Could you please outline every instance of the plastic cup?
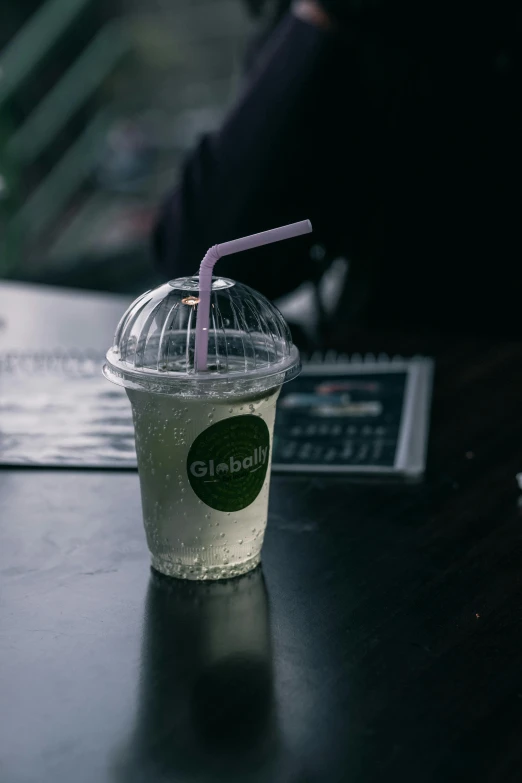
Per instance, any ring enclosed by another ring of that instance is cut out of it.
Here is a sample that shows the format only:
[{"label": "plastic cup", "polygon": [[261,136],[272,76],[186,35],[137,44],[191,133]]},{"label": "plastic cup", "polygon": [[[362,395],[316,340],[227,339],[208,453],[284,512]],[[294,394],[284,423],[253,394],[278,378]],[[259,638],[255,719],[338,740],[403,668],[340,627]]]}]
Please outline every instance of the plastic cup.
[{"label": "plastic cup", "polygon": [[108,351],[104,372],[107,378],[125,387],[132,406],[144,524],[153,567],[163,574],[189,579],[222,579],[246,573],[259,564],[267,517],[273,432],[277,399],[282,384],[299,374],[300,360],[283,317],[271,303],[253,290],[225,278],[213,278],[208,339],[208,362],[205,372],[195,370],[195,321],[199,302],[199,278],[176,279],[137,299],[124,315],[118,327],[113,347]]},{"label": "plastic cup", "polygon": [[278,388],[242,397],[199,399],[160,396],[147,392],[127,389],[132,404],[139,469],[144,524],[153,565],[160,572],[185,578],[220,578],[234,576],[247,572],[258,564],[267,517],[272,437],[276,402],[279,392]]}]

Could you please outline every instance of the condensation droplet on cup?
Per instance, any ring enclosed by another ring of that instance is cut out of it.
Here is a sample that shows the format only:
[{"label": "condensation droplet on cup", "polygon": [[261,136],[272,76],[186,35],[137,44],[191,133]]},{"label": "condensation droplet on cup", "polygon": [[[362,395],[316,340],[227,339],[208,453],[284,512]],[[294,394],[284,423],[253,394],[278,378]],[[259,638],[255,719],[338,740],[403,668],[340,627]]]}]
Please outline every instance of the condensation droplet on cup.
[{"label": "condensation droplet on cup", "polygon": [[220,535],[221,538],[224,538],[225,537],[225,533],[223,531]]},{"label": "condensation droplet on cup", "polygon": [[243,539],[239,539],[238,542],[238,544],[242,544],[243,543]]}]

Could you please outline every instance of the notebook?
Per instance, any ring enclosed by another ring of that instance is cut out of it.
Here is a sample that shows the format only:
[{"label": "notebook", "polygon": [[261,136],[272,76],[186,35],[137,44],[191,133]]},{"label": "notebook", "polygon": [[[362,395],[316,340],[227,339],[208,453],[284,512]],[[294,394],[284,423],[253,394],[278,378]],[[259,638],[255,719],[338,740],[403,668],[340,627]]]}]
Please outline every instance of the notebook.
[{"label": "notebook", "polygon": [[[302,375],[283,387],[279,400],[274,439],[272,468],[275,472],[390,475],[417,477],[422,475],[425,465],[433,367],[433,361],[422,356],[411,359],[365,356],[346,357],[330,353],[325,356],[316,355],[304,362]],[[101,374],[102,357],[98,354],[0,355],[0,466],[136,469],[136,460],[130,405],[123,389],[108,383]]]},{"label": "notebook", "polygon": [[329,354],[324,358],[316,356],[304,364],[302,373],[297,380],[283,387],[279,400],[273,452],[274,470],[289,472],[383,474],[394,474],[415,477],[422,475],[425,466],[433,369],[433,360],[421,356],[411,359],[365,356],[346,357]]}]

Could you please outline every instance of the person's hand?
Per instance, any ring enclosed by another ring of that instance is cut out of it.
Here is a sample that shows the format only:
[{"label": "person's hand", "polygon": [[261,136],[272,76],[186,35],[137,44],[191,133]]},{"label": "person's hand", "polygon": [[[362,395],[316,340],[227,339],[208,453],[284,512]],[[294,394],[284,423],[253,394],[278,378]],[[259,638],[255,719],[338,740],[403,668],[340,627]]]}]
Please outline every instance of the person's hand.
[{"label": "person's hand", "polygon": [[380,0],[293,0],[292,7],[293,14],[304,21],[319,27],[327,29],[363,23],[372,21],[376,12],[382,12],[383,8]]},{"label": "person's hand", "polygon": [[292,12],[294,16],[307,23],[323,29],[330,29],[333,25],[332,20],[321,4],[313,0],[295,0],[292,4]]}]

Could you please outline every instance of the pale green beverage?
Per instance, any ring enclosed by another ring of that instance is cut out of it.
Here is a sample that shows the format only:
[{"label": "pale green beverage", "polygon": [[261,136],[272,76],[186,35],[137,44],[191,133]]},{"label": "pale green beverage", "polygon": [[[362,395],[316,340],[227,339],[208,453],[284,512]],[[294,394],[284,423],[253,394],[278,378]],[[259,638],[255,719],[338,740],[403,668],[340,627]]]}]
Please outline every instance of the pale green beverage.
[{"label": "pale green beverage", "polygon": [[[212,579],[235,576],[247,572],[258,564],[267,520],[273,430],[276,404],[279,392],[278,388],[249,398],[207,401],[156,395],[144,391],[126,390],[132,405],[141,490],[144,525],[153,566],[162,573],[188,579]],[[239,430],[255,416],[252,438],[246,444],[238,443],[235,451],[223,445],[223,437],[235,421]],[[191,458],[191,452],[200,435],[203,440],[196,458]],[[258,428],[260,437],[256,436],[258,422],[264,426]],[[268,442],[262,438],[268,434]]]}]

